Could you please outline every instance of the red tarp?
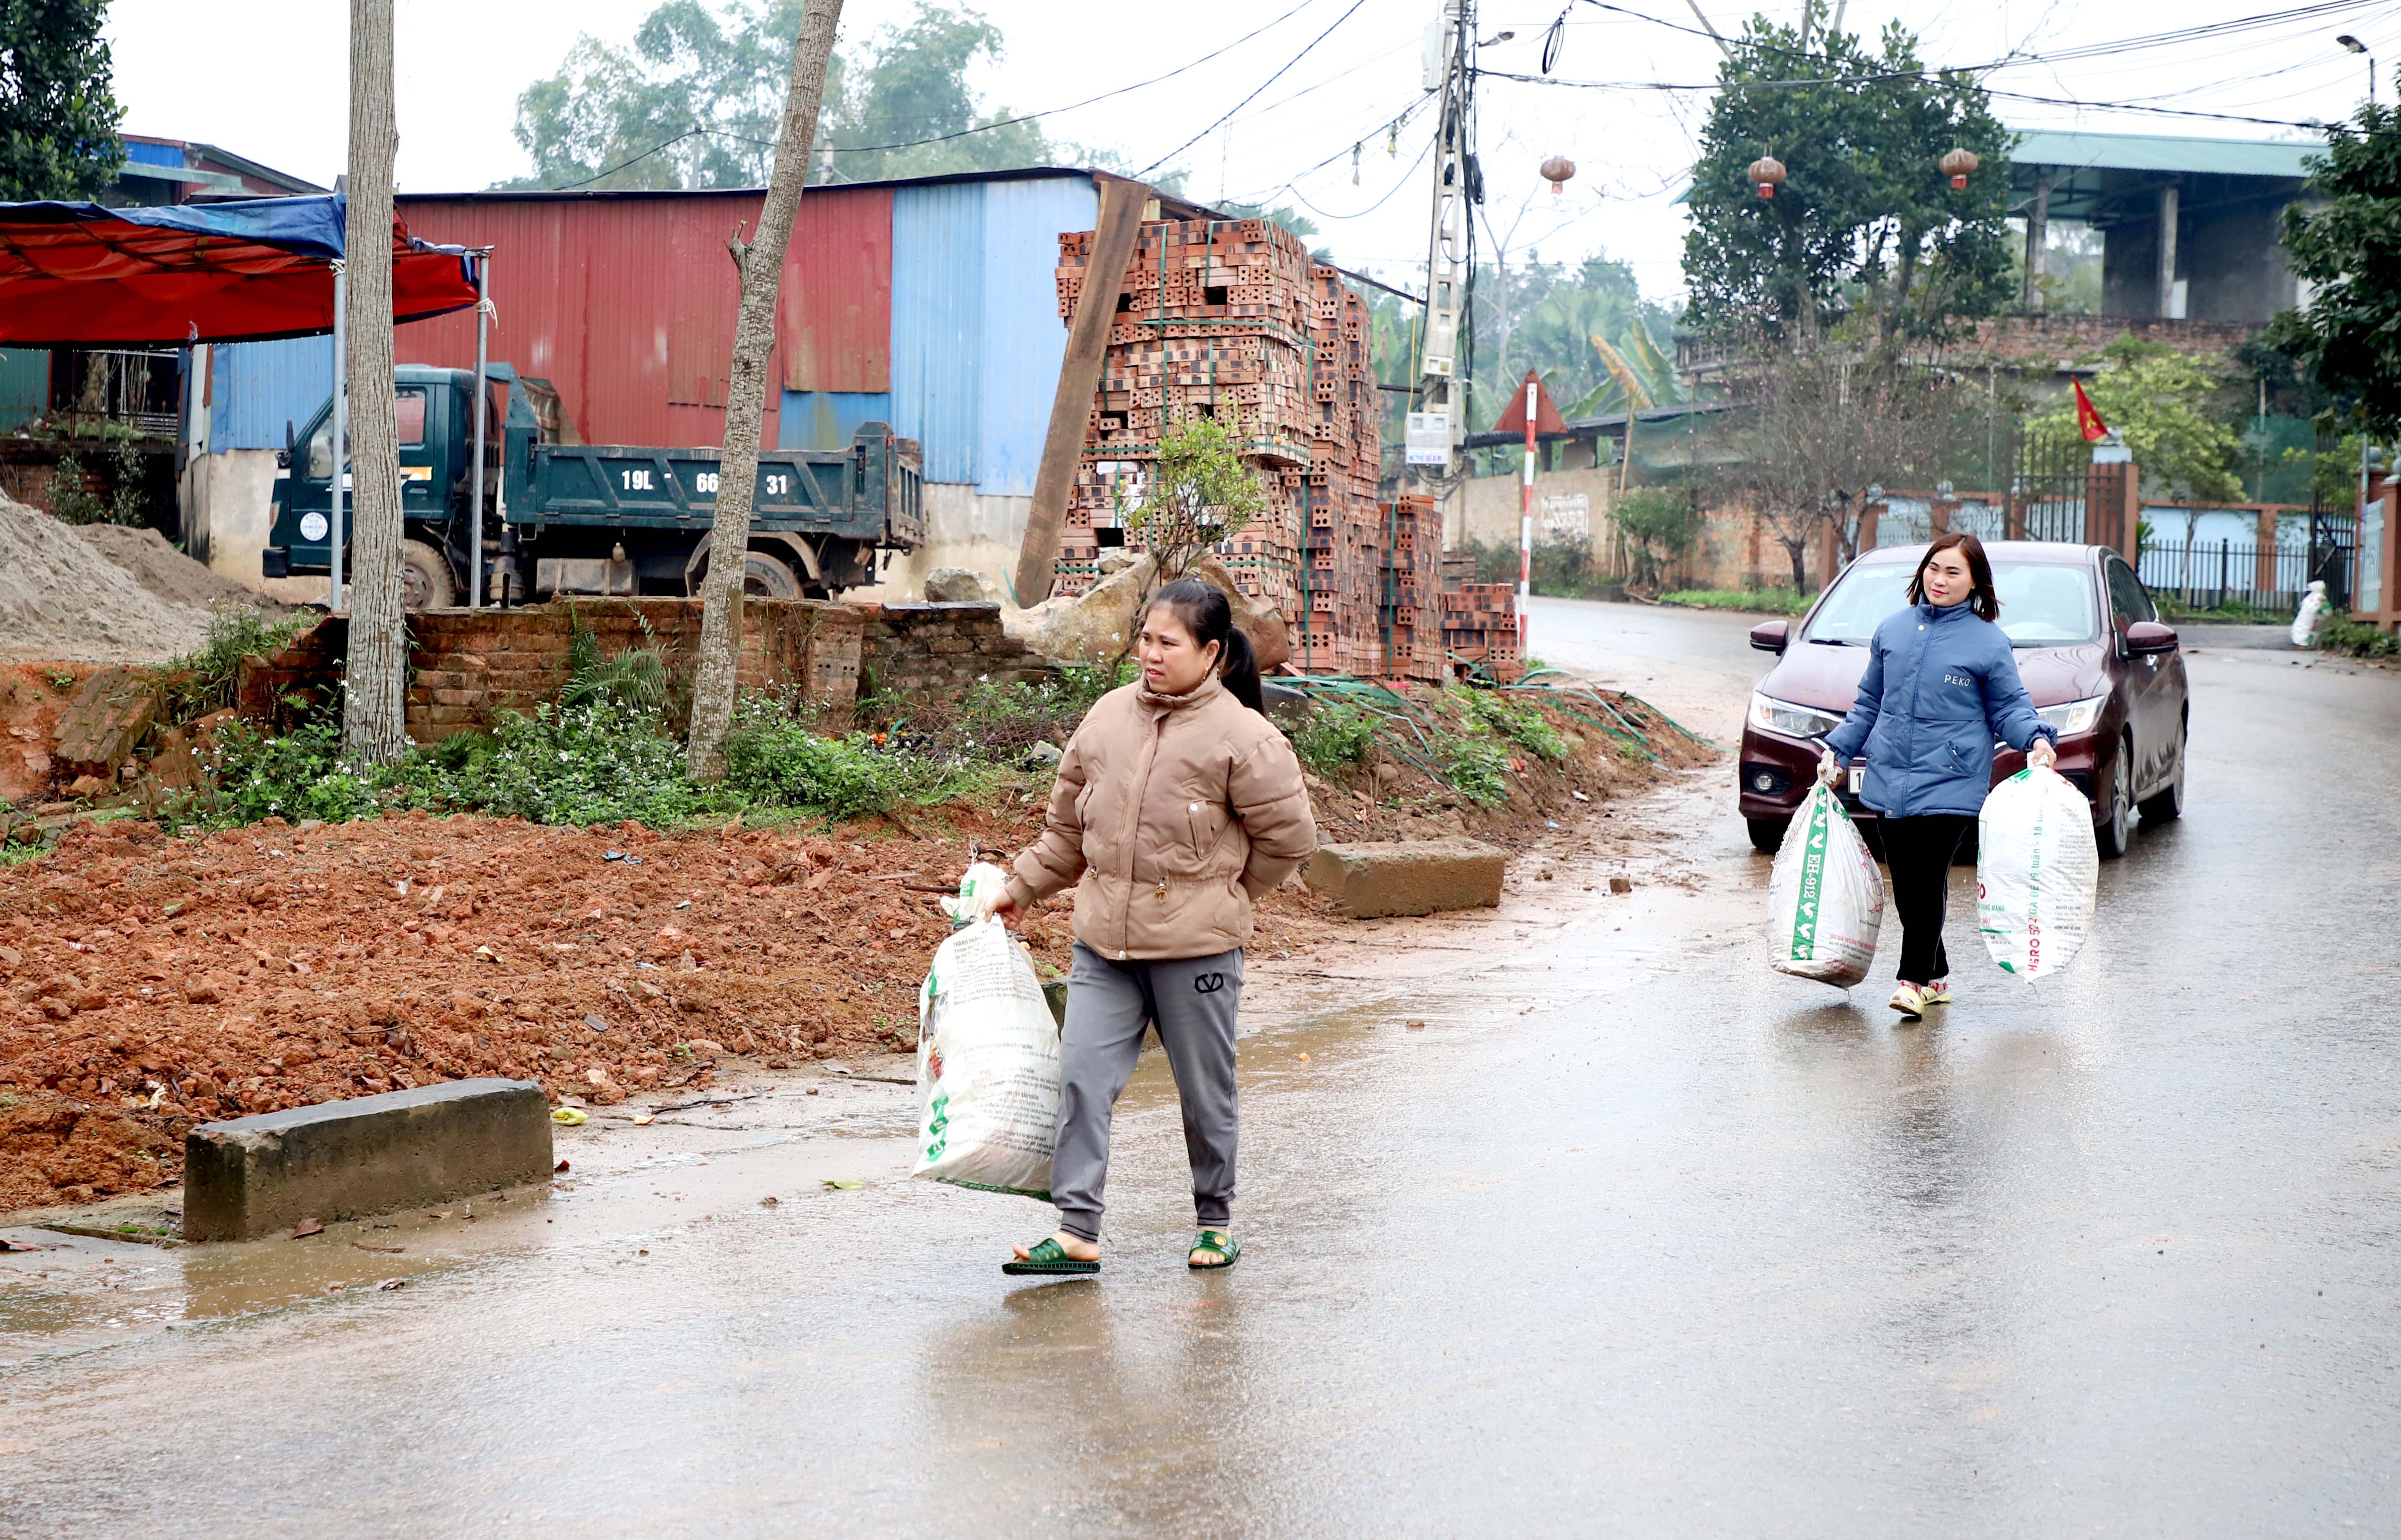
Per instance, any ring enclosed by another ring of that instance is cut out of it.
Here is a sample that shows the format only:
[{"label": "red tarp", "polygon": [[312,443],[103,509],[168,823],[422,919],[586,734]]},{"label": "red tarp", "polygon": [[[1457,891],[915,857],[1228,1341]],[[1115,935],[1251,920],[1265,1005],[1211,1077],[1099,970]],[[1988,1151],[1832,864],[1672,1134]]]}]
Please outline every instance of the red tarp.
[{"label": "red tarp", "polygon": [[[337,195],[154,208],[109,209],[88,203],[0,203],[0,345],[22,347],[169,346],[325,335],[333,329],[333,260],[342,254],[346,199]],[[410,237],[396,215],[392,227],[394,322],[415,321],[471,307],[476,299],[472,260],[462,248],[435,246]]]}]

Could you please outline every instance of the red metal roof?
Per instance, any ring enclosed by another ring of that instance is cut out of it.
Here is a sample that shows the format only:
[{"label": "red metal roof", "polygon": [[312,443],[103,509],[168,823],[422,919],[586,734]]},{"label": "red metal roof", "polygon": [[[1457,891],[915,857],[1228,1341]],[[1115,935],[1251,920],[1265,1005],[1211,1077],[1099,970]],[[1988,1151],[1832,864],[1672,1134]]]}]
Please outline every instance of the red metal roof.
[{"label": "red metal roof", "polygon": [[[738,283],[725,243],[737,225],[755,229],[763,194],[755,191],[629,199],[421,196],[402,199],[413,231],[427,240],[493,249],[489,282],[495,310],[490,356],[554,383],[586,443],[715,447],[720,445]],[[881,391],[888,378],[891,192],[884,187],[821,187],[805,194],[783,280],[778,344],[769,378],[807,389]],[[472,367],[473,316],[457,315],[396,333],[397,362]],[[770,392],[763,442],[775,443],[776,395]]]}]

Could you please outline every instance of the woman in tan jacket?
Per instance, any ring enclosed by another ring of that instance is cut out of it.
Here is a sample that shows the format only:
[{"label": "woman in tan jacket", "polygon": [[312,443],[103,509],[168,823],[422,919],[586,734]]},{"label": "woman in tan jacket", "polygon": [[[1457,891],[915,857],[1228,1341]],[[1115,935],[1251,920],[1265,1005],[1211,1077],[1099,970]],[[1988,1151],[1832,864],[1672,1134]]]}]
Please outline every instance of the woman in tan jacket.
[{"label": "woman in tan jacket", "polygon": [[1221,592],[1187,578],[1163,586],[1142,617],[1136,643],[1143,681],[1113,691],[1092,707],[1067,747],[1051,791],[1043,835],[1019,859],[995,911],[1013,921],[1028,907],[1075,884],[1074,954],[1062,1049],[1062,1084],[1051,1185],[1061,1228],[1003,1266],[1006,1273],[1096,1273],[1111,1117],[1148,1025],[1156,1024],[1179,1091],[1200,1232],[1187,1254],[1193,1270],[1229,1267],[1241,1253],[1228,1230],[1236,1159],[1235,1023],[1253,904],[1315,850],[1316,833],[1299,767],[1288,742],[1264,713],[1254,656]]}]

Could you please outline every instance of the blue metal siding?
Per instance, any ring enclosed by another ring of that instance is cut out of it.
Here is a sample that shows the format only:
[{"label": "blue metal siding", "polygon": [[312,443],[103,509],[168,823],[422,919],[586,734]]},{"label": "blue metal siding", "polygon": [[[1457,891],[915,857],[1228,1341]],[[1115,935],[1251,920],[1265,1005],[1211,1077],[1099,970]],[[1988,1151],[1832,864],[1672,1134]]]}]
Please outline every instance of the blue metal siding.
[{"label": "blue metal siding", "polygon": [[130,162],[185,169],[187,163],[184,147],[178,144],[158,144],[129,140],[123,143],[127,159]]},{"label": "blue metal siding", "polygon": [[1056,272],[1059,233],[1093,229],[1097,220],[1097,193],[1090,178],[1080,176],[987,184],[984,190],[982,383],[977,472],[978,491],[988,495],[1031,496],[1063,357],[1066,329],[1057,313]]},{"label": "blue metal siding", "polygon": [[921,441],[926,482],[973,484],[977,479],[983,321],[982,256],[986,184],[966,183],[898,188],[894,196],[891,388],[893,424],[899,433]]},{"label": "blue metal siding", "polygon": [[301,432],[332,392],[332,338],[307,337],[277,341],[223,345],[212,349],[212,407],[211,451],[283,447],[287,419]]},{"label": "blue metal siding", "polygon": [[776,447],[826,450],[847,447],[860,424],[871,419],[892,423],[893,399],[889,392],[782,392]]}]

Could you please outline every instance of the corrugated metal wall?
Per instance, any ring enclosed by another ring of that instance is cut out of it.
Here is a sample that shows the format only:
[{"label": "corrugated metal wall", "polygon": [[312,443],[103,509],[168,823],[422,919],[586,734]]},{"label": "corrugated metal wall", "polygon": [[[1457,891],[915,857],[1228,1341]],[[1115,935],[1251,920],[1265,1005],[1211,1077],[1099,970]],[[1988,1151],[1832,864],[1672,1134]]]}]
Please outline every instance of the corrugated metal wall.
[{"label": "corrugated metal wall", "polygon": [[287,419],[301,431],[331,394],[333,373],[331,337],[318,337],[212,347],[210,450],[282,448]]},{"label": "corrugated metal wall", "polygon": [[[797,273],[775,364],[788,387],[768,405],[767,441],[791,447],[839,447],[862,420],[884,419],[924,445],[926,478],[1012,497],[1030,494],[1064,344],[1052,279],[1058,232],[1092,227],[1097,199],[1089,176],[1068,174],[1022,180],[809,190],[788,273]],[[757,218],[755,194],[534,199],[404,197],[401,209],[413,232],[430,240],[493,247],[491,357],[554,382],[586,442],[710,447],[721,442],[726,366],[738,285],[723,244],[734,224]],[[284,419],[306,420],[330,390],[330,342],[303,340],[216,348],[213,448],[281,447]],[[467,368],[473,358],[473,317],[465,312],[404,326],[396,334],[397,361]]]},{"label": "corrugated metal wall", "polygon": [[957,183],[899,188],[894,195],[892,387],[896,431],[921,442],[926,482],[972,483],[976,480],[982,347],[984,184]]},{"label": "corrugated metal wall", "polygon": [[786,347],[785,388],[794,391],[877,395],[890,391],[890,335],[892,306],[892,191],[888,187],[854,190],[816,189],[803,199],[780,295],[779,331]]},{"label": "corrugated metal wall", "polygon": [[1031,496],[1063,356],[1066,329],[1058,315],[1055,277],[1060,232],[1092,229],[1097,219],[1097,193],[1090,178],[1076,177],[983,184],[981,407],[974,480],[981,494]]},{"label": "corrugated metal wall", "polygon": [[15,432],[47,410],[51,356],[48,350],[0,350],[0,432]]}]

